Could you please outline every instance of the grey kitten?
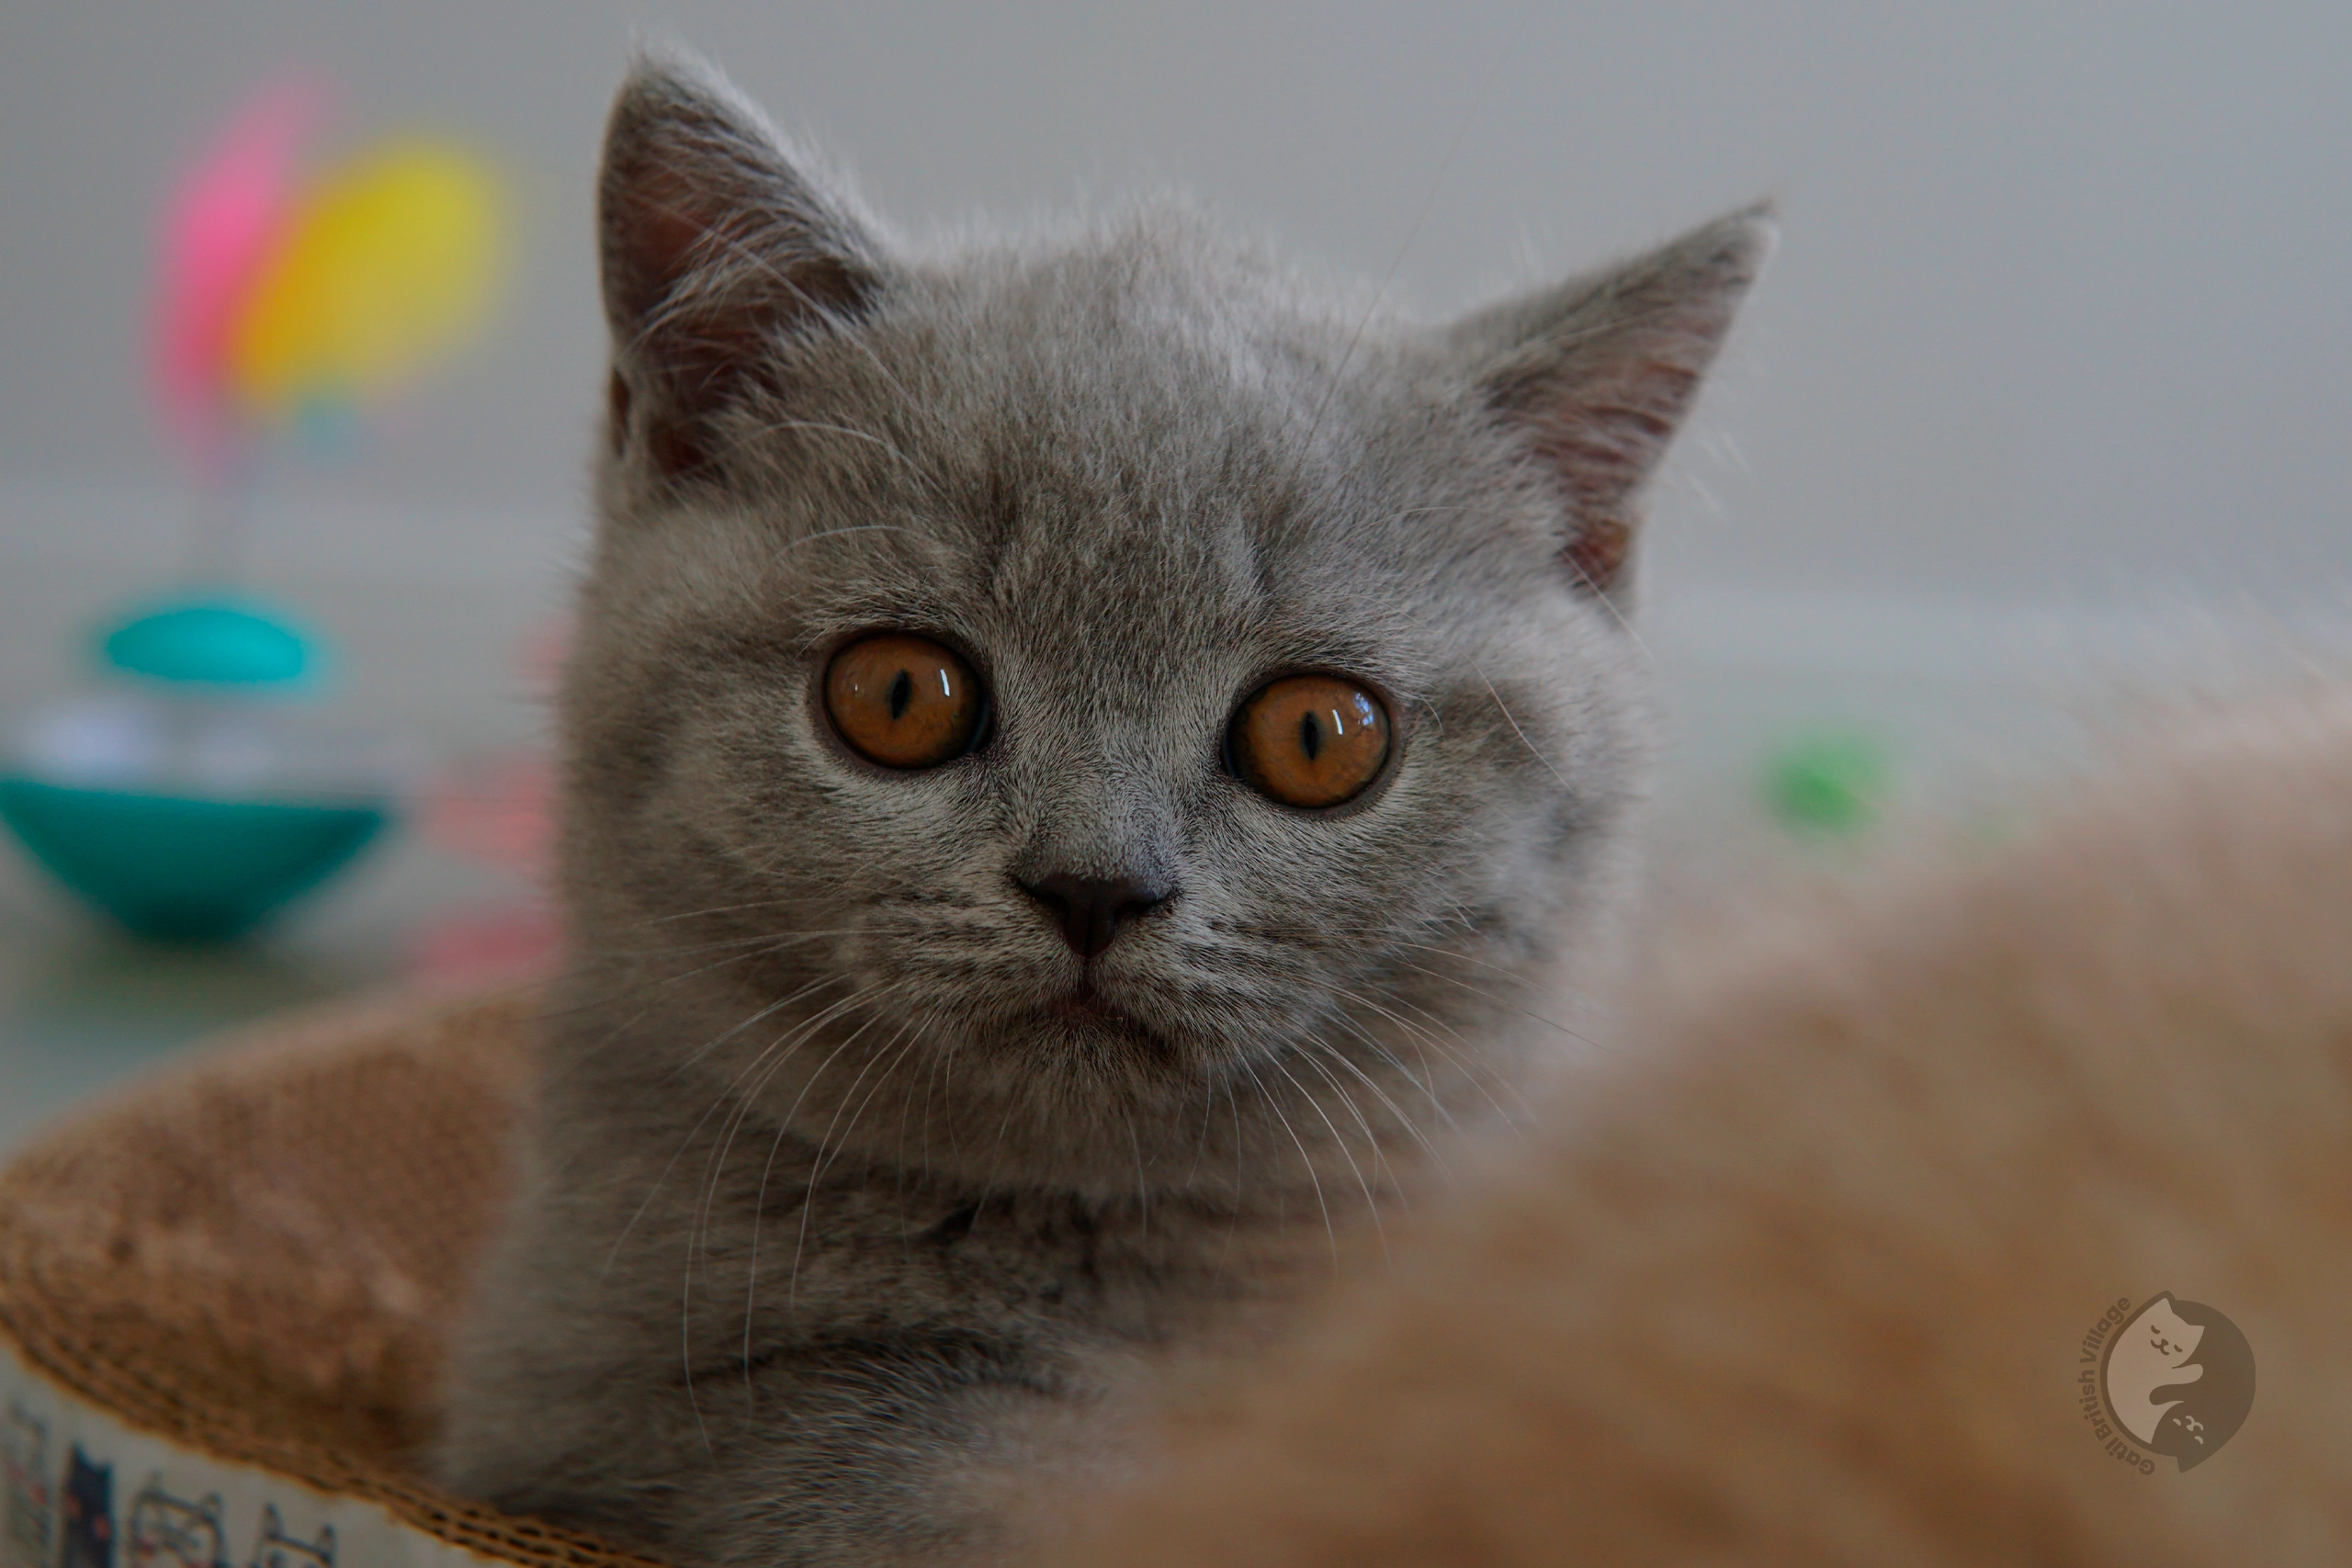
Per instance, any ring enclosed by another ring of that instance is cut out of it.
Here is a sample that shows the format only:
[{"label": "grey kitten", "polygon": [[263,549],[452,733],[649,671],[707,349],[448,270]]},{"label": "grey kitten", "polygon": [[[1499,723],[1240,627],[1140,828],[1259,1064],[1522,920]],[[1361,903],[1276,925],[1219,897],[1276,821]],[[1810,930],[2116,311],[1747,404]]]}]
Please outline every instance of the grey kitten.
[{"label": "grey kitten", "polygon": [[1176,211],[1152,209],[1067,237],[910,250],[785,150],[753,108],[692,68],[641,62],[614,107],[601,176],[602,267],[615,353],[597,543],[564,694],[561,878],[578,967],[551,1021],[527,1185],[456,1359],[440,1471],[457,1490],[702,1563],[975,1562],[1020,1553],[1019,1497],[1112,1461],[1121,1420],[1170,1355],[1245,1337],[1330,1266],[1335,1229],[1376,1216],[1567,1040],[1546,1006],[1604,940],[1646,753],[1638,650],[1623,624],[1638,498],[1768,248],[1761,212],[1731,216],[1632,263],[1429,330],[1314,287]]}]

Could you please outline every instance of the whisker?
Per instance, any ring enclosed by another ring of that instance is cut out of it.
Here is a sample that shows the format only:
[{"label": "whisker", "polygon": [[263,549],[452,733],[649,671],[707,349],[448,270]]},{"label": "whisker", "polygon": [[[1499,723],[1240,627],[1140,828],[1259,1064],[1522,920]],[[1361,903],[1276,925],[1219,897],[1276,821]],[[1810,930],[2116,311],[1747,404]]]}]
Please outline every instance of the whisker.
[{"label": "whisker", "polygon": [[[1357,1180],[1384,1257],[1388,1256],[1381,1207],[1370,1183],[1347,1144],[1346,1140],[1315,1095],[1297,1080],[1279,1060],[1273,1065],[1308,1100],[1320,1117]],[[1338,1092],[1363,1131],[1374,1159],[1380,1157],[1377,1140],[1358,1107],[1334,1076],[1309,1056],[1299,1059],[1315,1067]]]},{"label": "whisker", "polygon": [[[815,1177],[812,1173],[808,1196],[802,1206],[792,1267],[787,1285],[787,1314],[797,1314],[797,1280],[807,1241],[808,1222],[815,1197]],[[802,1088],[784,1119],[787,1125],[796,1117],[799,1109],[822,1076],[857,1037],[854,1035],[837,1045],[818,1066]],[[890,988],[894,991],[903,988],[905,982],[898,982]],[[823,1152],[821,1140],[818,1153]]]},{"label": "whisker", "polygon": [[1598,1052],[1613,1054],[1611,1048],[1556,1021],[1521,1007],[1456,976],[1448,976],[1399,959],[1397,966],[1457,987],[1507,1010],[1547,1027]]},{"label": "whisker", "polygon": [[[1442,1156],[1417,1124],[1373,1077],[1344,1053],[1327,1043],[1319,1043],[1317,1049],[1352,1073],[1370,1089],[1382,1105],[1419,1145],[1442,1173],[1445,1168]],[[1360,1031],[1361,1037],[1402,1071],[1402,1065],[1368,1032]]]},{"label": "whisker", "polygon": [[1245,1060],[1241,1065],[1261,1098],[1297,1148],[1309,1179],[1326,1229],[1335,1271],[1340,1267],[1340,1256],[1336,1228],[1312,1157],[1275,1098],[1258,1077],[1254,1066]]},{"label": "whisker", "polygon": [[1564,790],[1570,788],[1566,779],[1526,734],[1482,669],[1474,662],[1472,667],[1487,688],[1501,714],[1530,753],[1544,765]]},{"label": "whisker", "polygon": [[[691,1288],[696,1248],[709,1260],[708,1243],[713,1214],[728,1154],[740,1129],[752,1112],[754,1095],[797,1049],[799,1044],[831,1018],[872,993],[862,987],[778,1038],[733,1080],[720,1099],[735,1100],[722,1140],[707,1165],[707,1179],[699,1197],[689,1230],[681,1312],[688,1314],[689,1333]],[[739,1092],[757,1066],[787,1039],[794,1041],[749,1095]],[[685,1371],[691,1386],[690,1360]]]},{"label": "whisker", "polygon": [[[723,1094],[713,1099],[709,1106],[695,1122],[646,1195],[616,1238],[601,1272],[608,1275],[620,1249],[650,1207],[679,1159],[683,1156],[712,1113],[727,1103],[727,1097]],[[728,1033],[732,1034],[788,1004],[794,998],[787,998],[761,1009]],[[754,1067],[774,1046],[790,1034],[788,1030],[754,1059]],[[830,983],[831,976],[823,982],[813,982],[802,991],[812,989],[820,983]]]},{"label": "whisker", "polygon": [[892,457],[910,470],[921,474],[920,466],[896,445],[869,432],[850,426],[828,422],[795,419],[762,421],[757,427],[757,433],[764,434],[794,431],[835,434],[869,443]]},{"label": "whisker", "polygon": [[[1417,1031],[1410,1023],[1367,997],[1359,996],[1353,999],[1416,1036],[1417,1046],[1433,1050],[1445,1058],[1479,1094],[1506,1123],[1518,1126],[1518,1118],[1497,1099],[1486,1084],[1487,1077],[1440,1040],[1424,1031]],[[1505,1086],[1521,1102],[1523,1111],[1532,1114],[1532,1108],[1507,1079]]]},{"label": "whisker", "polygon": [[[713,1156],[700,1221],[705,1229],[725,1161],[737,1133],[754,1110],[757,1096],[804,1042],[851,1008],[872,998],[887,995],[897,988],[896,985],[882,988],[863,987],[834,1002],[772,1044],[771,1052],[786,1038],[793,1043],[748,1092],[741,1088],[758,1064],[739,1075],[727,1092],[736,1102],[724,1142]],[[835,1048],[834,1055],[856,1039],[873,1021],[870,1017]],[[792,1111],[786,1113],[782,1124],[788,1125],[801,1100],[797,1098]],[[801,1098],[805,1099],[808,1086],[804,1086]]]},{"label": "whisker", "polygon": [[[747,1398],[752,1393],[752,1349],[757,1295],[759,1245],[765,1210],[765,1194],[777,1154],[790,1131],[789,1122],[780,1123],[763,1170],[754,1202],[745,1283],[745,1321],[742,1351]],[[825,1170],[821,1159],[808,1179],[802,1208],[804,1220],[810,1205],[815,1201],[816,1188]],[[883,1048],[886,1052],[910,1032],[912,1024],[902,1023],[897,1034]],[[905,1050],[911,1050],[916,1042],[910,1040]],[[823,1143],[820,1138],[819,1151],[821,1157]]]}]

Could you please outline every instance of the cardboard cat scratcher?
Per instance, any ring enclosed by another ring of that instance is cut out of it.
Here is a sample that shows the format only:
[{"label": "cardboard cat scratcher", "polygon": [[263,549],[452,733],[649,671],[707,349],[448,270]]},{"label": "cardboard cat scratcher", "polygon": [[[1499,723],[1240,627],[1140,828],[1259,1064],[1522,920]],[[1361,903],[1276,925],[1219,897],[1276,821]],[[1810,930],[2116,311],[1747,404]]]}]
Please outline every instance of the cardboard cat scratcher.
[{"label": "cardboard cat scratcher", "polygon": [[7,1466],[0,1509],[0,1568],[448,1568],[489,1562],[550,1568],[650,1568],[633,1552],[440,1494],[419,1475],[444,1340],[509,1181],[503,1153],[525,1083],[530,998],[338,1010],[295,1019],[218,1049],[61,1127],[0,1173],[0,1397]]}]

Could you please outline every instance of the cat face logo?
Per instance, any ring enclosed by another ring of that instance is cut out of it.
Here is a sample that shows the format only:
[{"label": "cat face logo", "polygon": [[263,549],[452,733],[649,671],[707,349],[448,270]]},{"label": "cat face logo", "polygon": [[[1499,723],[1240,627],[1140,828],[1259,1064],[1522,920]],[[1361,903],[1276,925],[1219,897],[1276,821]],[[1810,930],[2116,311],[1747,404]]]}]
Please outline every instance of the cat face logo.
[{"label": "cat face logo", "polygon": [[2111,1421],[2153,1454],[2173,1457],[2183,1472],[2208,1460],[2238,1430],[2250,1410],[2255,1393],[2255,1366],[2250,1346],[2236,1325],[2215,1309],[2161,1293],[2147,1303],[2108,1338],[2098,1368],[2098,1394]]},{"label": "cat face logo", "polygon": [[134,1497],[124,1531],[130,1568],[227,1568],[228,1555],[221,1497],[216,1493],[196,1503],[171,1496],[163,1490],[160,1473]]},{"label": "cat face logo", "polygon": [[322,1527],[315,1540],[305,1541],[288,1534],[282,1517],[274,1503],[266,1505],[258,1538],[250,1568],[334,1568],[335,1537],[332,1526]]}]

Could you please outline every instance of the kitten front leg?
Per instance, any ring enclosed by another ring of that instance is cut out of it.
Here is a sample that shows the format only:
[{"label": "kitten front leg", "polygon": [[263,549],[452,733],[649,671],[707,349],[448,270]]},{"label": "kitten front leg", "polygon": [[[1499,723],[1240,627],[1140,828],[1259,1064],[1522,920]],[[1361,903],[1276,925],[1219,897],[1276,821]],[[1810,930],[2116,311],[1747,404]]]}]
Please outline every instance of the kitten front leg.
[{"label": "kitten front leg", "polygon": [[639,1376],[654,1348],[640,1342],[598,1370],[571,1363],[541,1377],[522,1367],[502,1393],[508,1417],[492,1428],[475,1419],[467,1450],[447,1456],[452,1482],[506,1508],[623,1540],[683,1564],[849,1567],[874,1564],[966,1565],[1004,1562],[1017,1545],[1009,1523],[1017,1476],[1065,1466],[1097,1401],[1018,1344],[988,1341],[964,1329],[866,1337],[847,1323],[809,1340],[758,1351],[749,1367],[725,1345],[707,1343],[691,1375],[675,1348],[665,1356],[671,1375],[650,1384]]},{"label": "kitten front leg", "polygon": [[[1122,1322],[1115,1293],[1084,1282],[1125,1272],[1103,1254],[1105,1226],[1070,1220],[1067,1203],[934,1191],[899,1173],[822,1166],[812,1147],[761,1131],[773,1161],[715,1161],[712,1186],[615,1167],[612,1140],[578,1113],[556,1116],[555,1157],[576,1160],[600,1150],[603,1201],[582,1203],[579,1183],[541,1183],[519,1217],[481,1292],[485,1306],[461,1348],[439,1469],[453,1489],[688,1562],[716,1564],[986,1564],[1017,1550],[1011,1523],[1023,1480],[1066,1473],[1102,1458],[1111,1391],[1127,1375],[1149,1324]],[[688,1168],[718,1150],[689,1140]],[[652,1189],[641,1209],[608,1200]]]},{"label": "kitten front leg", "polygon": [[805,1564],[832,1568],[884,1564],[956,1568],[1015,1561],[1023,1555],[1021,1500],[1046,1477],[1099,1466],[1103,1392],[1023,1344],[986,1339],[960,1326],[868,1339],[844,1325],[817,1339],[799,1343],[753,1370],[747,1386],[736,1367],[718,1372],[696,1392],[711,1442],[707,1464],[674,1510],[665,1553],[711,1564]]}]

